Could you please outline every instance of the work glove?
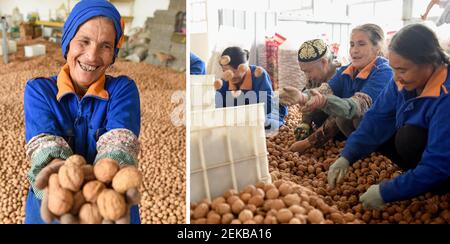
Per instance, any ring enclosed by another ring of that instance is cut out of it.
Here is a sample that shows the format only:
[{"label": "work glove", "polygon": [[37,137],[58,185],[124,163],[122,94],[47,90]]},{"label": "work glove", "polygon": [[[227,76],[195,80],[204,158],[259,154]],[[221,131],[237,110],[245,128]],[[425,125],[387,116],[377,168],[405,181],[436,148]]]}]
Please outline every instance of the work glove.
[{"label": "work glove", "polygon": [[310,97],[308,101],[307,101],[302,109],[303,114],[304,113],[308,112],[312,112],[318,109],[320,109],[324,108],[327,102],[327,96],[325,96],[318,91],[314,89],[311,89],[310,92]]},{"label": "work glove", "polygon": [[308,98],[308,96],[297,89],[293,87],[284,87],[279,91],[280,104],[291,106],[296,104],[300,104],[302,106],[307,102]]},{"label": "work glove", "polygon": [[331,188],[335,188],[336,183],[340,183],[342,182],[350,164],[348,160],[345,158],[341,156],[330,166],[328,173],[328,183]]},{"label": "work glove", "polygon": [[297,142],[298,141],[305,139],[310,136],[312,132],[312,128],[311,127],[308,123],[303,122],[299,124],[294,131],[294,135]]},{"label": "work glove", "polygon": [[53,159],[50,163],[41,170],[36,177],[35,183],[35,187],[38,189],[43,190],[43,196],[40,209],[41,218],[45,223],[50,224],[55,218],[56,220],[56,216],[51,213],[48,208],[48,184],[50,176],[55,173],[58,173],[59,169],[64,163],[65,161],[61,159]]},{"label": "work glove", "polygon": [[65,161],[61,159],[53,159],[50,163],[41,170],[36,177],[35,183],[35,187],[41,190],[45,189],[48,185],[49,180],[50,176],[54,173],[58,173],[59,169],[64,163]]},{"label": "work glove", "polygon": [[383,199],[382,198],[380,191],[380,186],[377,184],[373,185],[371,185],[365,193],[360,196],[359,200],[362,204],[365,209],[373,209],[382,210],[384,207],[385,203]]},{"label": "work glove", "polygon": [[311,145],[308,139],[303,139],[305,140],[298,141],[291,145],[292,146],[288,149],[293,152],[299,152],[297,153],[301,154],[308,149],[311,148]]}]

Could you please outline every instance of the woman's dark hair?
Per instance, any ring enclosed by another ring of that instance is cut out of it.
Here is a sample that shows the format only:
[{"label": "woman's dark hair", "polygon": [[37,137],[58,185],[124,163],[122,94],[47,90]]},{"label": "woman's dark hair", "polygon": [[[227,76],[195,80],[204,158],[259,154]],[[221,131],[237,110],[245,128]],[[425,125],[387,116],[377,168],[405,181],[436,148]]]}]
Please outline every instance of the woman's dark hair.
[{"label": "woman's dark hair", "polygon": [[402,28],[392,39],[388,50],[397,54],[411,61],[416,64],[428,64],[439,65],[443,63],[450,64],[449,58],[440,45],[436,35],[431,29],[421,24],[412,24]]},{"label": "woman's dark hair", "polygon": [[247,62],[249,58],[249,51],[236,46],[232,46],[234,47],[229,47],[224,50],[222,54],[222,56],[228,55],[229,56],[231,60],[229,64],[232,68],[237,69],[239,65]]}]

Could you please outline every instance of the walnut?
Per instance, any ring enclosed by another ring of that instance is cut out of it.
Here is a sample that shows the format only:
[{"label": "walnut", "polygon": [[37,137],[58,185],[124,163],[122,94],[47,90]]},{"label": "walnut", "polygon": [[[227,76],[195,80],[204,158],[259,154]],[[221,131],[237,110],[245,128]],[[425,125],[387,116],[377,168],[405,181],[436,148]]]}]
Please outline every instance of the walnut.
[{"label": "walnut", "polygon": [[126,205],[124,196],[110,189],[106,189],[99,195],[97,199],[97,203],[100,213],[102,217],[108,220],[117,220],[121,218],[126,212]]},{"label": "walnut", "polygon": [[57,216],[60,216],[70,211],[74,201],[72,193],[68,190],[65,189],[60,186],[58,178],[58,174],[52,174],[49,179],[48,202],[48,208],[50,212]]},{"label": "walnut", "polygon": [[83,192],[83,195],[87,202],[96,203],[97,199],[99,195],[106,187],[102,182],[98,181],[94,180],[96,181],[91,181],[84,185],[82,192]]},{"label": "walnut", "polygon": [[87,203],[81,207],[79,214],[80,223],[83,224],[101,224],[103,219],[102,220],[102,216],[100,214],[99,209],[95,204]]},{"label": "walnut", "polygon": [[67,165],[65,163],[59,170],[58,174],[60,186],[64,188],[73,192],[75,192],[79,191],[83,183],[84,179],[84,173],[81,167],[82,166],[76,166],[72,164]]},{"label": "walnut", "polygon": [[118,162],[112,159],[108,158],[105,158],[100,160],[95,164],[94,168],[94,172],[96,179],[106,184],[110,183],[111,182],[113,178],[119,170],[119,166]]},{"label": "walnut", "polygon": [[83,156],[75,154],[66,159],[65,164],[65,165],[76,166],[82,166],[86,164],[86,162]]},{"label": "walnut", "polygon": [[137,188],[141,185],[142,181],[142,176],[141,174],[136,167],[132,166],[122,168],[113,178],[112,185],[113,189],[120,193],[125,193],[128,189],[136,187]]}]

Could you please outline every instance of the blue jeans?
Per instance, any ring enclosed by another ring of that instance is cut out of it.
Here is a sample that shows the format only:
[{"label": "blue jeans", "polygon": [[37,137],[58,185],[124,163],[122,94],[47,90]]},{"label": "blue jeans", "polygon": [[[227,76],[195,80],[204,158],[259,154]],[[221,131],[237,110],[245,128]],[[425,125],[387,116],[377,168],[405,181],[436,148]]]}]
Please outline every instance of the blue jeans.
[{"label": "blue jeans", "polygon": [[[40,215],[40,212],[41,200],[37,199],[32,189],[30,188],[27,198],[25,212],[25,224],[45,224]],[[133,224],[140,224],[140,218],[138,205],[133,205],[130,210],[130,223]],[[51,224],[59,224],[58,220],[54,220]]]}]

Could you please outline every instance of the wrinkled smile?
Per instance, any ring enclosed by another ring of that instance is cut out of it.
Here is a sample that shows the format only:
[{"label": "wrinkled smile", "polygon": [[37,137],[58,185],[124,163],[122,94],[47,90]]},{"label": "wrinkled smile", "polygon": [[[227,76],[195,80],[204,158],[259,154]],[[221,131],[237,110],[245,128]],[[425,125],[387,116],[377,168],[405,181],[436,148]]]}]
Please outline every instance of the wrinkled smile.
[{"label": "wrinkled smile", "polygon": [[100,67],[101,66],[93,66],[83,63],[82,63],[79,61],[77,61],[80,67],[83,71],[90,72],[94,71]]}]

